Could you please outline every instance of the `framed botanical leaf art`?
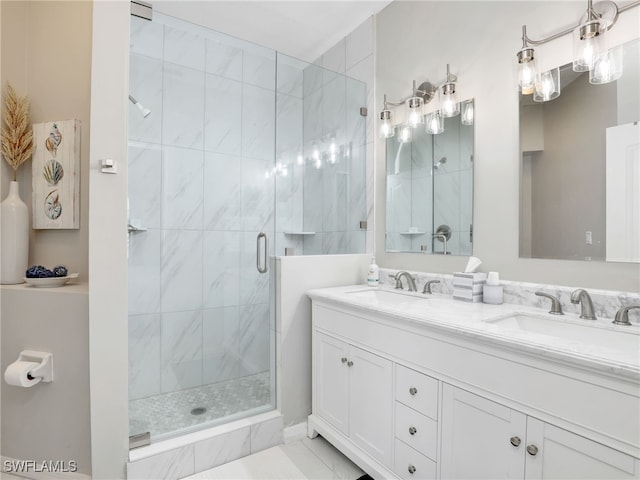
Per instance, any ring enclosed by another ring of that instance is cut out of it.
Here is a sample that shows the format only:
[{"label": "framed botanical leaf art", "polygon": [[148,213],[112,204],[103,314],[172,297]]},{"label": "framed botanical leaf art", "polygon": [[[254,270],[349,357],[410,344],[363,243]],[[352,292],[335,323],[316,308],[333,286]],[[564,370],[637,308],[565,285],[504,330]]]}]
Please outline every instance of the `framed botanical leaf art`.
[{"label": "framed botanical leaf art", "polygon": [[33,124],[33,132],[34,150],[32,163],[33,217],[33,229],[79,229],[79,201],[80,157],[80,121],[76,119]]}]

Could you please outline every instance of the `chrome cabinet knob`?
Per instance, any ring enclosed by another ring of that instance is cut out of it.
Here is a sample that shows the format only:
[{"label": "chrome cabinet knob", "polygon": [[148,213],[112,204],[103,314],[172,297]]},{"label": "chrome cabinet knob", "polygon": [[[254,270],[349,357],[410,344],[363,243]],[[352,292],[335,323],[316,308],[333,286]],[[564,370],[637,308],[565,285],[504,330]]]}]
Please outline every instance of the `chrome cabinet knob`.
[{"label": "chrome cabinet knob", "polygon": [[417,392],[417,388],[413,387],[412,386],[409,390],[409,393],[413,396],[415,396],[416,395],[418,391]]},{"label": "chrome cabinet knob", "polygon": [[416,471],[416,467],[410,464],[408,467],[408,472],[413,475]]},{"label": "chrome cabinet knob", "polygon": [[415,427],[411,426],[409,429],[410,436],[411,435],[415,435],[417,433],[417,429]]},{"label": "chrome cabinet knob", "polygon": [[517,436],[514,436],[510,438],[510,442],[514,447],[518,447],[521,443],[521,439]]},{"label": "chrome cabinet knob", "polygon": [[347,358],[346,357],[342,357],[341,360],[342,363],[346,363],[347,362]]},{"label": "chrome cabinet knob", "polygon": [[531,444],[527,446],[526,449],[529,454],[533,456],[537,455],[537,454],[539,450],[537,446],[533,444]]},{"label": "chrome cabinet knob", "polygon": [[351,367],[355,364],[351,361],[348,361],[347,363],[348,367]]}]

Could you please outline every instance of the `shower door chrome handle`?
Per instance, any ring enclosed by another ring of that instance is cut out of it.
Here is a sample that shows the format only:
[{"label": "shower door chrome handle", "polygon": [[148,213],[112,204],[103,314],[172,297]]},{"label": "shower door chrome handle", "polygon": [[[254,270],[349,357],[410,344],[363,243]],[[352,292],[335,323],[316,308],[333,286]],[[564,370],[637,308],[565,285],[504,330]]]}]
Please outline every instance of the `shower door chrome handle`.
[{"label": "shower door chrome handle", "polygon": [[[268,272],[268,237],[264,232],[260,232],[257,237],[256,265],[257,269],[259,273],[263,274]],[[260,242],[261,238],[264,239],[264,248],[263,253],[264,263],[262,267],[260,264]]]}]

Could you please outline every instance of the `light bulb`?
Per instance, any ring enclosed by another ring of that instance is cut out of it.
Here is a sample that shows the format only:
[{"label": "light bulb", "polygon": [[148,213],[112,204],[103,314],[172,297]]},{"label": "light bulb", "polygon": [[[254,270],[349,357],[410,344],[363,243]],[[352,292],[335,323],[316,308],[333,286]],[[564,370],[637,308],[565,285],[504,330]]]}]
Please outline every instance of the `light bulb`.
[{"label": "light bulb", "polygon": [[441,113],[443,117],[452,117],[457,115],[460,113],[460,109],[455,93],[455,83],[448,83],[443,86],[441,101]]},{"label": "light bulb", "polygon": [[463,103],[461,118],[461,123],[465,125],[473,125],[474,119],[474,108],[473,101],[467,101]]},{"label": "light bulb", "polygon": [[423,116],[422,112],[423,100],[421,97],[412,97],[407,100],[408,113],[407,111],[407,124],[414,128],[423,123]]},{"label": "light bulb", "polygon": [[297,154],[296,160],[298,165],[303,165],[304,163],[304,158],[302,152],[299,151]]},{"label": "light bulb", "polygon": [[316,169],[320,169],[322,165],[322,162],[320,157],[319,156],[315,159],[315,163],[314,165]]},{"label": "light bulb", "polygon": [[536,77],[538,71],[537,64],[533,48],[526,46],[517,53],[517,55],[519,66],[519,85],[521,93],[525,95],[533,93]]},{"label": "light bulb", "polygon": [[622,45],[603,52],[594,63],[594,67],[589,74],[589,82],[592,84],[605,84],[617,80],[622,76],[623,70],[623,56]]},{"label": "light bulb", "polygon": [[314,142],[312,145],[312,159],[317,162],[320,161],[320,153],[316,144]]},{"label": "light bulb", "polygon": [[329,154],[334,156],[335,158],[337,151],[337,145],[333,136],[330,141],[329,150]]},{"label": "light bulb", "polygon": [[407,143],[411,142],[412,138],[412,127],[409,125],[403,125],[400,129],[398,135],[398,142],[401,143]]},{"label": "light bulb", "polygon": [[594,20],[579,26],[574,30],[574,51],[573,70],[577,72],[585,71],[589,71],[593,69],[595,62],[603,49],[603,36],[600,31],[600,25],[598,21]]},{"label": "light bulb", "polygon": [[430,134],[438,134],[444,132],[444,122],[443,117],[440,111],[436,111],[427,115],[426,132]]},{"label": "light bulb", "polygon": [[556,98],[560,95],[560,75],[559,68],[557,68],[543,73],[538,76],[535,86],[535,90],[533,100],[537,102],[542,102],[552,100]]},{"label": "light bulb", "polygon": [[395,130],[392,123],[392,119],[391,112],[385,109],[380,114],[380,118],[381,122],[380,127],[380,137],[386,139],[394,136]]}]

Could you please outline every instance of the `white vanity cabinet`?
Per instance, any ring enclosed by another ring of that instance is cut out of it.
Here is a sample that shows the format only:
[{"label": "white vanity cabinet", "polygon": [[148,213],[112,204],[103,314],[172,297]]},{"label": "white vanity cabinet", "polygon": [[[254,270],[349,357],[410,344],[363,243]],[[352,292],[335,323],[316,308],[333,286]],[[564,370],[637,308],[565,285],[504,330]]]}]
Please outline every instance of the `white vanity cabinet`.
[{"label": "white vanity cabinet", "polygon": [[334,337],[316,331],[314,338],[314,361],[315,395],[314,412],[337,429],[373,458],[387,466],[391,466],[393,434],[392,430],[393,404],[392,362]]},{"label": "white vanity cabinet", "polygon": [[552,479],[609,479],[626,479],[639,478],[637,460],[630,456],[593,441],[554,426],[464,390],[444,384],[442,398],[441,479],[524,479],[529,480]]},{"label": "white vanity cabinet", "polygon": [[400,314],[383,312],[312,296],[313,328],[313,398],[312,413],[308,418],[309,436],[320,434],[373,477],[377,479],[596,479],[640,479],[640,383],[634,375],[616,373],[609,365],[602,367],[584,363],[574,364],[508,343],[498,343],[424,321],[405,319]]}]

